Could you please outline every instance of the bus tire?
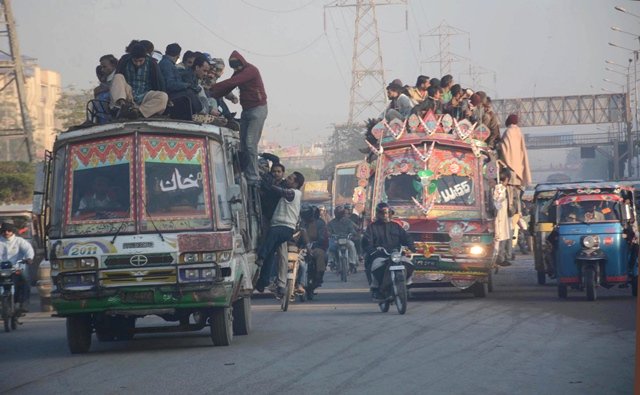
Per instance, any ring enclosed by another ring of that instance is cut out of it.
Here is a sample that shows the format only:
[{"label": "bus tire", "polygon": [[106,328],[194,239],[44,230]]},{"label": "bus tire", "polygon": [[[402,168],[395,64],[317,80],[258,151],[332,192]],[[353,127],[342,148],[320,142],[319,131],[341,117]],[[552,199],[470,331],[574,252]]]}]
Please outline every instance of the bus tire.
[{"label": "bus tire", "polygon": [[216,346],[229,346],[233,339],[232,309],[228,307],[218,308],[214,309],[210,316],[210,336],[215,347]]}]

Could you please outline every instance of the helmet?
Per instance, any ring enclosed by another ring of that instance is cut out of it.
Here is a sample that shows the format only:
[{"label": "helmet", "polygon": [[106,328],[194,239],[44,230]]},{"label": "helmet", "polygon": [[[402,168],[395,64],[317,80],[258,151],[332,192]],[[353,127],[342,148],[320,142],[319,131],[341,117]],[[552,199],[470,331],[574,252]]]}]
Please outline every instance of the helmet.
[{"label": "helmet", "polygon": [[307,219],[312,219],[315,213],[315,207],[306,203],[301,206],[301,209],[300,214],[302,218]]}]

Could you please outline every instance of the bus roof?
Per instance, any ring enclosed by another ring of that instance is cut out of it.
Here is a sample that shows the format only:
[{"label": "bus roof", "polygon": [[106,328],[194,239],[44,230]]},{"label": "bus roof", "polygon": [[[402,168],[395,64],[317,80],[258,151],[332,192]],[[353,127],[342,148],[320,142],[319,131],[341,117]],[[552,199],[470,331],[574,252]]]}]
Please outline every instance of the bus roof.
[{"label": "bus roof", "polygon": [[219,137],[228,134],[234,134],[239,137],[239,133],[226,128],[208,124],[201,124],[189,121],[152,119],[148,120],[139,120],[127,122],[118,122],[99,125],[93,125],[89,127],[71,130],[59,134],[56,139],[56,145],[65,143],[76,140],[84,140],[90,137],[103,137],[122,132],[132,131],[130,129],[151,128],[161,133],[169,133],[176,131],[198,134],[206,134]]}]

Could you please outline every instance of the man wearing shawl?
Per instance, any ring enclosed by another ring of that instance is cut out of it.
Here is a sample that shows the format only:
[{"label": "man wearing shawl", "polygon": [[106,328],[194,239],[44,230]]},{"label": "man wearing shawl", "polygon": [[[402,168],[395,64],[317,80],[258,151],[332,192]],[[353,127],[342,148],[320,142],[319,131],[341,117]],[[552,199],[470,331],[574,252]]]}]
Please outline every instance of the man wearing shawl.
[{"label": "man wearing shawl", "polygon": [[506,121],[506,125],[507,129],[503,135],[502,139],[498,145],[500,153],[500,157],[505,164],[512,170],[512,177],[509,183],[511,185],[526,187],[531,184],[531,176],[528,158],[524,137],[518,125],[518,116],[515,114],[510,114]]},{"label": "man wearing shawl", "polygon": [[521,201],[520,196],[525,187],[531,184],[531,176],[529,162],[523,134],[518,126],[518,116],[515,114],[510,114],[507,118],[505,125],[507,129],[498,145],[499,154],[501,159],[508,167],[511,171],[512,176],[509,182],[509,203],[514,205],[509,212],[512,223],[513,240],[511,246],[514,247],[517,242],[518,232],[518,220],[520,219],[521,205]]}]

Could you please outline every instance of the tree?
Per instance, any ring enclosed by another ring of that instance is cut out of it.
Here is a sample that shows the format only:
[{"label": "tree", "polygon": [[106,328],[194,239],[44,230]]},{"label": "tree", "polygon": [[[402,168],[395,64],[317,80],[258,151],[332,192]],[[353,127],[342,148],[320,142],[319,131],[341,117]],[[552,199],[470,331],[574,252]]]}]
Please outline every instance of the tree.
[{"label": "tree", "polygon": [[0,162],[0,202],[5,204],[10,203],[20,203],[24,204],[32,201],[35,178],[35,170],[34,165],[26,162]]},{"label": "tree", "polygon": [[86,119],[86,108],[87,102],[93,98],[93,89],[82,90],[78,91],[72,86],[66,88],[61,94],[60,98],[56,104],[56,110],[57,118],[62,121],[62,130],[66,130],[73,126],[81,125]]},{"label": "tree", "polygon": [[326,147],[326,156],[325,161],[326,165],[321,174],[322,178],[327,178],[332,175],[336,164],[347,162],[364,158],[364,154],[360,150],[367,147],[364,141],[365,125],[353,125],[350,127],[346,125],[336,125],[334,132],[329,138]]}]

